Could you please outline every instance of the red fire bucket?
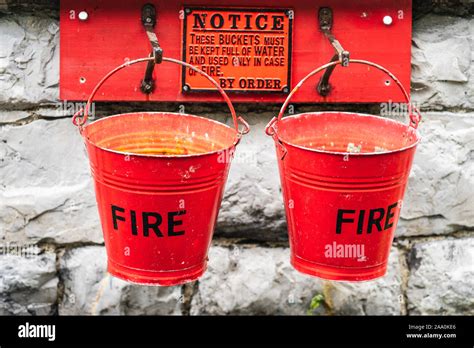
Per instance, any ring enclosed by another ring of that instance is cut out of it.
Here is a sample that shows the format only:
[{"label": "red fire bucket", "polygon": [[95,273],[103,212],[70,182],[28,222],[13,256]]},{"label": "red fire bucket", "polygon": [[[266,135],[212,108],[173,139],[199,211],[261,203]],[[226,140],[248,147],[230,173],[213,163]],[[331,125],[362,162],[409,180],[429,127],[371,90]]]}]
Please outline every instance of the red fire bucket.
[{"label": "red fire bucket", "polygon": [[[347,112],[328,112],[304,113],[282,118],[292,97],[306,80],[323,70],[340,62],[332,62],[316,69],[303,78],[288,96],[277,117],[271,120],[266,129],[267,134],[273,137],[276,146],[290,241],[292,265],[300,272],[326,279],[353,281],[369,280],[383,276],[386,271],[389,252],[392,243],[413,158],[420,137],[416,129],[421,118],[419,112],[410,106],[410,124],[406,125],[386,118]],[[381,70],[389,75],[400,88],[409,103],[408,94],[397,78],[386,69],[374,63],[360,60],[351,60],[351,64],[365,64]]]},{"label": "red fire bucket", "polygon": [[[73,117],[73,123],[79,127],[85,141],[95,184],[96,197],[108,256],[108,271],[114,276],[134,283],[170,286],[194,280],[201,276],[206,268],[207,256],[233,153],[242,135],[248,132],[248,126],[242,118],[237,117],[233,106],[228,97],[215,80],[201,70],[184,62],[168,58],[162,60],[185,66],[206,77],[219,91],[229,106],[233,119],[234,129],[219,122],[196,116],[175,113],[155,112],[122,114],[100,119],[85,126],[93,97],[104,82],[116,72],[132,64],[149,61],[154,58],[144,58],[128,62],[118,67],[105,76],[94,89],[84,110]],[[246,127],[239,132],[238,120]]]}]

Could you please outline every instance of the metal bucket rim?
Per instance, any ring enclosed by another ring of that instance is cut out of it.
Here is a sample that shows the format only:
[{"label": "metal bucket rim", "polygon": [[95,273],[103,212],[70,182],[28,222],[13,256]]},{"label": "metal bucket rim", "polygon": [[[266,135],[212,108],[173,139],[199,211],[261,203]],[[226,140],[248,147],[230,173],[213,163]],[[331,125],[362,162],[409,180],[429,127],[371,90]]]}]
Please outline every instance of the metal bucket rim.
[{"label": "metal bucket rim", "polygon": [[278,126],[287,120],[291,120],[297,117],[304,115],[320,116],[323,114],[338,114],[353,115],[363,117],[369,117],[390,122],[404,127],[407,129],[411,128],[413,130],[417,140],[413,144],[398,149],[381,152],[369,152],[359,153],[331,151],[316,149],[294,144],[284,140],[278,135],[278,127],[275,131],[275,134],[279,141],[288,146],[311,152],[340,156],[371,156],[392,154],[409,150],[416,147],[421,142],[421,135],[419,134],[419,130],[401,122],[392,119],[374,115],[354,112],[325,111],[319,112],[313,112],[301,113],[287,116],[278,121]]},{"label": "metal bucket rim", "polygon": [[[188,114],[172,112],[150,112],[144,111],[142,112],[134,112],[107,116],[96,120],[84,126],[83,136],[86,142],[95,148],[108,152],[120,155],[133,157],[131,156],[150,158],[161,158],[165,159],[198,157],[210,155],[229,150],[236,147],[240,139],[239,139],[237,131],[233,128],[221,122],[215,120],[200,116]],[[141,154],[130,152],[125,152],[114,150],[101,146],[99,146],[90,140],[87,135],[86,135],[89,127],[99,122],[113,118],[124,116],[138,115],[139,114],[166,115],[191,117],[215,123],[232,131],[235,132],[236,136],[232,144],[228,147],[209,152],[195,154],[177,155],[160,155]]]}]

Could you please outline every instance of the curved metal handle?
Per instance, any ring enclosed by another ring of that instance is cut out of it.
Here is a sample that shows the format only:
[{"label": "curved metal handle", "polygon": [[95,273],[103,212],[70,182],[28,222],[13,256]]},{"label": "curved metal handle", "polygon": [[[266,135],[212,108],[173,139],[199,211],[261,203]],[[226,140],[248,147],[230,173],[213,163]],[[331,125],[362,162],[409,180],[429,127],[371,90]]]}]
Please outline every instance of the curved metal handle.
[{"label": "curved metal handle", "polygon": [[[185,62],[171,58],[162,57],[162,60],[168,62],[174,63],[191,69],[205,77],[215,86],[227,104],[231,113],[233,120],[233,124],[239,137],[249,132],[249,125],[241,116],[237,117],[234,107],[229,97],[216,81],[205,72],[194,66]],[[88,119],[88,115],[92,101],[94,97],[102,85],[113,75],[117,72],[131,65],[154,60],[154,57],[147,57],[129,61],[117,67],[104,76],[95,87],[88,99],[85,108],[80,110],[73,116],[72,121],[74,125],[78,126],[81,132],[83,127]],[[239,121],[245,127],[239,132]]]},{"label": "curved metal handle", "polygon": [[[416,129],[421,119],[421,115],[418,109],[412,105],[411,105],[409,96],[405,88],[396,76],[387,69],[380,65],[369,61],[356,59],[350,59],[350,63],[369,65],[378,69],[387,74],[398,86],[402,92],[407,102],[410,120],[410,126]],[[278,117],[274,117],[266,127],[266,133],[271,136],[275,133],[274,124],[281,120],[293,96],[309,78],[330,67],[340,64],[342,63],[339,61],[335,61],[323,65],[313,70],[298,83],[289,94],[281,108]]]}]

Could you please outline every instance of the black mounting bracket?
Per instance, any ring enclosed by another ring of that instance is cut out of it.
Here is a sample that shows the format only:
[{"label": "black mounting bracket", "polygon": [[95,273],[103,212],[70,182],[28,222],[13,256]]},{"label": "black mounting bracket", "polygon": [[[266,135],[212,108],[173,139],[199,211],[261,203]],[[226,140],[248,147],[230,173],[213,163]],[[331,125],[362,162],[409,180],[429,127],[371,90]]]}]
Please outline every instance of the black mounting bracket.
[{"label": "black mounting bracket", "polygon": [[161,64],[163,56],[163,51],[159,44],[158,39],[154,30],[157,21],[156,12],[155,6],[151,4],[145,4],[142,8],[141,16],[141,20],[144,27],[147,35],[152,47],[152,51],[149,57],[154,57],[154,61],[149,61],[147,65],[144,78],[141,83],[140,88],[143,93],[148,94],[152,93],[155,86],[155,82],[152,75],[154,70],[155,64]]},{"label": "black mounting bracket", "polygon": [[[345,50],[340,43],[335,37],[332,32],[333,22],[333,12],[331,8],[325,7],[320,7],[318,15],[319,28],[328,39],[331,44],[334,48],[336,52],[332,58],[330,62],[339,61],[343,67],[347,67],[349,65],[350,55],[349,51]],[[317,92],[322,96],[326,96],[330,93],[331,87],[329,81],[330,77],[336,66],[336,64],[326,69],[317,86]]]}]

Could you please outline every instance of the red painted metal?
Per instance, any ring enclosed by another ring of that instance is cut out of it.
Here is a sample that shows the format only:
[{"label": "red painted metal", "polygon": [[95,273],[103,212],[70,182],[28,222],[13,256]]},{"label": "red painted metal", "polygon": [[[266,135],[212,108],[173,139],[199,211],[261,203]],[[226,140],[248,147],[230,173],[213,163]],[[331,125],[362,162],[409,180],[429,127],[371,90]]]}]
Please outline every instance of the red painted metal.
[{"label": "red painted metal", "polygon": [[[158,22],[155,30],[166,55],[177,58],[182,57],[183,5],[190,6],[268,8],[289,8],[294,10],[294,21],[291,78],[293,85],[308,73],[311,67],[329,62],[334,54],[334,49],[318,27],[318,9],[322,6],[330,6],[334,13],[333,33],[353,58],[368,59],[379,62],[395,73],[405,86],[410,84],[411,36],[411,0],[364,0],[356,1],[334,0],[329,1],[317,0],[258,0],[243,2],[239,0],[230,0],[223,3],[218,0],[172,0],[164,1],[136,0],[85,0],[80,2],[72,0],[62,0],[60,15],[61,56],[60,69],[60,98],[70,100],[85,100],[92,88],[106,72],[127,60],[148,55],[151,47],[140,21],[140,12],[143,4],[152,3],[157,7]],[[95,100],[146,101],[188,101],[211,102],[220,101],[218,93],[211,92],[181,93],[181,69],[176,66],[156,66],[154,75],[157,83],[155,92],[150,95],[142,94],[139,87],[144,75],[145,67],[135,66],[127,70],[123,76],[112,78],[112,82]],[[379,102],[391,99],[395,102],[403,101],[402,96],[392,96],[390,86],[386,86],[386,76],[368,66],[354,66],[349,74],[338,67],[331,78],[332,92],[326,97],[321,97],[315,90],[316,82],[305,85],[292,100],[296,102]],[[281,102],[286,98],[286,94],[262,93],[236,93],[232,95],[233,102]],[[86,10],[90,17],[85,21],[79,21],[77,14],[82,10]],[[382,18],[389,14],[393,19],[393,24],[385,25]]]},{"label": "red painted metal", "polygon": [[[86,144],[95,185],[96,195],[108,257],[108,271],[113,275],[131,282],[169,286],[191,281],[202,275],[206,268],[208,252],[232,156],[241,136],[248,131],[248,127],[238,131],[238,120],[235,111],[224,91],[220,90],[228,104],[233,118],[234,128],[215,121],[191,115],[158,112],[121,114],[100,119],[88,125],[84,125],[87,120],[87,113],[94,96],[105,81],[116,72],[136,63],[148,61],[153,58],[142,58],[116,68],[104,77],[92,92],[82,118],[77,114],[72,121],[80,128]],[[164,57],[163,62],[187,64]],[[212,80],[209,76],[198,69],[192,68],[197,72]]]},{"label": "red painted metal", "polygon": [[[301,272],[326,279],[353,281],[369,280],[383,276],[386,272],[388,256],[396,227],[409,174],[417,144],[421,138],[416,130],[421,117],[415,109],[410,113],[410,125],[379,117],[354,113],[334,112],[305,113],[282,118],[292,96],[307,79],[337,62],[314,70],[303,79],[288,96],[278,116],[267,125],[267,134],[273,136],[276,146],[290,240],[292,265]],[[368,65],[383,71],[399,86],[406,98],[409,96],[401,83],[386,69],[371,62],[352,60],[350,67],[357,64]]]}]

